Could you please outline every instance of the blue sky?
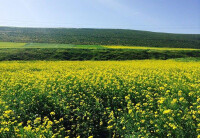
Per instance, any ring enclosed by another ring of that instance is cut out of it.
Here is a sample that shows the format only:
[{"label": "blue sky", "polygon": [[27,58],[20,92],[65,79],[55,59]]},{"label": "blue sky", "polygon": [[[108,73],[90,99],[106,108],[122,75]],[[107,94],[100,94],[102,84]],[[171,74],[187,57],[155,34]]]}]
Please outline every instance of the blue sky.
[{"label": "blue sky", "polygon": [[145,30],[157,32],[182,33],[194,33],[200,34],[200,0],[0,0],[0,26],[7,26],[30,27],[55,27],[78,28],[118,28],[122,29]]}]

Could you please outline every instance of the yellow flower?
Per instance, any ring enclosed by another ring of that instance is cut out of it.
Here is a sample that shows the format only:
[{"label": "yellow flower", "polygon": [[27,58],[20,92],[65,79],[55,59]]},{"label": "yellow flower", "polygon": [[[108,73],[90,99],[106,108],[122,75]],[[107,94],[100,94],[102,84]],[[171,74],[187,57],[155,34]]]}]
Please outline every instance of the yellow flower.
[{"label": "yellow flower", "polygon": [[27,126],[26,127],[25,125],[24,130],[29,131],[33,128],[29,125]]},{"label": "yellow flower", "polygon": [[17,134],[17,137],[22,137],[22,135],[21,134]]},{"label": "yellow flower", "polygon": [[146,121],[143,119],[142,118],[141,123],[144,123]]},{"label": "yellow flower", "polygon": [[60,122],[58,120],[54,120],[55,124],[58,124]]},{"label": "yellow flower", "polygon": [[114,127],[112,126],[108,126],[107,129],[112,129]]},{"label": "yellow flower", "polygon": [[38,117],[34,120],[34,124],[37,124],[41,122],[41,118],[39,117]]},{"label": "yellow flower", "polygon": [[39,128],[36,128],[36,132],[40,131],[39,130]]},{"label": "yellow flower", "polygon": [[28,120],[27,123],[27,125],[31,124],[31,120]]},{"label": "yellow flower", "polygon": [[50,114],[51,116],[55,115],[55,112],[51,112]]},{"label": "yellow flower", "polygon": [[9,128],[6,127],[4,130],[5,131],[9,131]]},{"label": "yellow flower", "polygon": [[144,106],[147,106],[149,104],[147,103],[143,103]]},{"label": "yellow flower", "polygon": [[52,121],[48,121],[46,128],[48,129],[52,127],[53,123]]},{"label": "yellow flower", "polygon": [[179,101],[183,101],[184,99],[184,97],[179,98]]},{"label": "yellow flower", "polygon": [[65,119],[61,118],[60,117],[59,122],[61,122]]},{"label": "yellow flower", "polygon": [[158,103],[162,104],[165,100],[165,98],[161,97],[158,101]]},{"label": "yellow flower", "polygon": [[131,109],[129,109],[128,112],[130,114],[134,111]]},{"label": "yellow flower", "polygon": [[164,90],[164,87],[159,87],[160,90]]},{"label": "yellow flower", "polygon": [[171,103],[171,104],[175,104],[177,101],[177,99],[173,99]]},{"label": "yellow flower", "polygon": [[182,91],[180,89],[178,92],[178,96],[181,96],[182,95]]},{"label": "yellow flower", "polygon": [[22,126],[23,122],[22,122],[18,124],[18,126]]},{"label": "yellow flower", "polygon": [[5,111],[5,114],[12,114],[14,112],[12,110],[9,110]]},{"label": "yellow flower", "polygon": [[164,109],[163,114],[169,114],[173,111],[170,109],[166,110],[165,111]]}]

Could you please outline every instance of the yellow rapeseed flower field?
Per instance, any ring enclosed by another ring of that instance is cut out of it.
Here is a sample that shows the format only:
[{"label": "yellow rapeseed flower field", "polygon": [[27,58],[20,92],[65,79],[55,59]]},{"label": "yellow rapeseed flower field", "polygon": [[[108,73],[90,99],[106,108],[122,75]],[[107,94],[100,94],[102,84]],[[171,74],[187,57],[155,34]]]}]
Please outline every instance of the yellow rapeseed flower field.
[{"label": "yellow rapeseed flower field", "polygon": [[123,46],[115,45],[111,45],[109,46],[105,45],[102,47],[112,49],[134,49],[149,50],[165,50],[169,51],[184,50],[198,50],[200,49],[186,48],[174,48],[160,47],[152,47],[138,46]]},{"label": "yellow rapeseed flower field", "polygon": [[200,62],[180,62],[169,60],[164,61],[162,60],[137,60],[135,61],[6,61],[0,62],[0,137],[90,137],[88,138],[97,137],[189,137],[193,138],[200,136]]}]

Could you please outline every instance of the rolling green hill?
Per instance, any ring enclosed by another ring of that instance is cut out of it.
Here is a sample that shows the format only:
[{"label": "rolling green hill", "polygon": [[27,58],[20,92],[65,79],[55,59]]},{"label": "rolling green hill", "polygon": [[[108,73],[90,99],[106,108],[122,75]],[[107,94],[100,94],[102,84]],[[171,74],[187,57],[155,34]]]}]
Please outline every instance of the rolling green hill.
[{"label": "rolling green hill", "polygon": [[57,43],[61,44],[92,45],[121,45],[138,46],[159,47],[163,47],[186,48],[195,48],[200,49],[200,34],[175,34],[163,33],[159,33],[144,31],[129,30],[115,29],[83,29],[51,28],[26,28],[6,27],[0,27],[0,42],[11,42],[34,43]]}]

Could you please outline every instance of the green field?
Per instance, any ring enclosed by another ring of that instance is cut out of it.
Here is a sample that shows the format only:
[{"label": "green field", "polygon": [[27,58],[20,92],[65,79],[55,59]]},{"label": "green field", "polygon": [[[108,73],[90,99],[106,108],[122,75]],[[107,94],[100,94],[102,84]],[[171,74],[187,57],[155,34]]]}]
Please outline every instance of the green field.
[{"label": "green field", "polygon": [[22,43],[8,42],[0,42],[0,48],[23,48],[26,44],[27,43]]},{"label": "green field", "polygon": [[54,44],[40,43],[29,43],[25,45],[24,44],[23,48],[69,48],[84,49],[102,49],[105,48],[99,45],[79,45],[65,44]]},{"label": "green field", "polygon": [[184,48],[166,48],[152,47],[136,46],[117,46],[112,45],[108,46],[104,45],[81,45],[65,44],[59,44],[43,43],[23,43],[7,42],[0,42],[0,48],[67,48],[84,49],[127,49],[144,50],[162,50],[166,51],[168,50],[172,51],[181,50],[199,50],[200,52],[200,49]]},{"label": "green field", "polygon": [[40,43],[23,43],[7,42],[0,42],[0,48],[74,48],[78,49],[76,48],[81,49],[104,49],[104,47],[99,45],[80,45],[64,44],[56,44]]},{"label": "green field", "polygon": [[0,61],[7,60],[124,60],[147,59],[161,59],[184,58],[190,58],[188,57],[199,58],[200,56],[200,49],[182,48],[164,48],[150,47],[128,46],[119,46],[91,45],[84,45],[62,44],[58,44],[36,43],[22,43],[4,42],[0,42]]}]

